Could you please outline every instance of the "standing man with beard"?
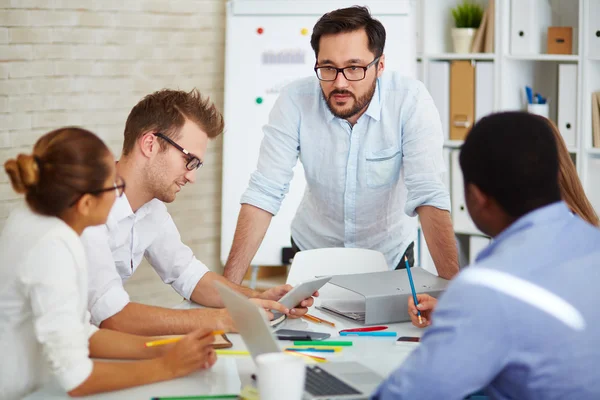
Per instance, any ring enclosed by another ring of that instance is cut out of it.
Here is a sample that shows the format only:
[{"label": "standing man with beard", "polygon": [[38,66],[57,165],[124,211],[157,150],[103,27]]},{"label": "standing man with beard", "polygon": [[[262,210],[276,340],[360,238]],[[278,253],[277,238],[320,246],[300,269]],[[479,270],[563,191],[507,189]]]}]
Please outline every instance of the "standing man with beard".
[{"label": "standing man with beard", "polygon": [[443,140],[440,118],[431,97],[421,82],[392,72],[385,72],[385,28],[363,7],[356,6],[330,12],[321,17],[314,27],[311,42],[316,58],[315,77],[298,80],[283,89],[265,127],[258,165],[241,200],[242,205],[231,251],[225,269],[225,276],[236,284],[241,281],[288,189],[295,163],[300,158],[306,174],[307,188],[292,224],[292,246],[298,250],[332,247],[352,247],[373,249],[384,253],[390,269],[404,267],[404,256],[413,264],[418,215],[439,276],[449,279],[458,272],[457,253],[451,220],[449,194],[441,179],[444,163],[442,154]]},{"label": "standing man with beard", "polygon": [[[214,139],[223,131],[224,125],[222,115],[208,98],[203,98],[197,90],[186,92],[174,90],[162,90],[146,96],[132,109],[126,121],[122,154],[116,166],[117,172],[127,183],[122,196],[115,201],[105,225],[86,229],[81,238],[85,248],[89,273],[88,302],[92,323],[104,328],[143,335],[184,334],[200,328],[234,330],[232,322],[214,285],[215,280],[224,283],[267,310],[276,310],[294,317],[302,316],[312,304],[312,298],[304,300],[299,307],[289,310],[276,301],[291,289],[291,285],[282,285],[261,293],[238,285],[211,271],[195,257],[191,249],[182,242],[178,231],[164,203],[172,203],[183,186],[196,180],[196,172],[202,165],[209,139]],[[184,298],[213,309],[176,310],[131,302],[122,284],[132,276],[145,256],[160,277]]]}]

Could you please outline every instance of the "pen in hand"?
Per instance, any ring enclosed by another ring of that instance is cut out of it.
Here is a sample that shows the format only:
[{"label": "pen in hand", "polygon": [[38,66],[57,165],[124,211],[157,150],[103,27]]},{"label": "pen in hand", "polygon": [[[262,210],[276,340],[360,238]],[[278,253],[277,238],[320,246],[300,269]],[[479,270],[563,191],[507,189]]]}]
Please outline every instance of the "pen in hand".
[{"label": "pen in hand", "polygon": [[[405,263],[405,265],[407,272],[412,293],[413,299],[416,308],[418,305],[418,301],[414,285],[410,268],[408,261],[407,256],[404,257]],[[421,312],[420,312],[417,307],[417,314],[419,322],[422,326],[422,321]]]}]

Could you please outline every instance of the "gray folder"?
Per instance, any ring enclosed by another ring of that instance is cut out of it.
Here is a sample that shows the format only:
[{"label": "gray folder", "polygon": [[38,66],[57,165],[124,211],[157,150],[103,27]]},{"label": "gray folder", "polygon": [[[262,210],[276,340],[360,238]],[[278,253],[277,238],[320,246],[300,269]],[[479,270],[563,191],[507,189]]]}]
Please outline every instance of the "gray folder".
[{"label": "gray folder", "polygon": [[[329,283],[346,289],[363,296],[365,300],[364,309],[364,325],[410,321],[407,307],[409,298],[412,294],[406,269],[390,271],[345,275],[337,275],[332,278]],[[411,271],[416,292],[428,294],[436,298],[446,289],[449,281],[434,275],[419,267],[412,267]],[[348,317],[359,322],[363,322],[362,318],[356,318],[356,313],[349,313]],[[329,312],[327,305],[323,304],[321,308]]]}]

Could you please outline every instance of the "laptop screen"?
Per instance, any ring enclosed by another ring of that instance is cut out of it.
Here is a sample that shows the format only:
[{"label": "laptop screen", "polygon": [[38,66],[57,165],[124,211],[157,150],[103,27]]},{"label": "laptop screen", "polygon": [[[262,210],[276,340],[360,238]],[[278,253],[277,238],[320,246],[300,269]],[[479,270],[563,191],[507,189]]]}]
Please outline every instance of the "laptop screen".
[{"label": "laptop screen", "polygon": [[277,352],[282,352],[274,336],[269,324],[264,310],[260,308],[244,296],[234,291],[220,282],[214,282],[224,303],[233,320],[234,324],[241,336],[253,359],[262,354]]}]

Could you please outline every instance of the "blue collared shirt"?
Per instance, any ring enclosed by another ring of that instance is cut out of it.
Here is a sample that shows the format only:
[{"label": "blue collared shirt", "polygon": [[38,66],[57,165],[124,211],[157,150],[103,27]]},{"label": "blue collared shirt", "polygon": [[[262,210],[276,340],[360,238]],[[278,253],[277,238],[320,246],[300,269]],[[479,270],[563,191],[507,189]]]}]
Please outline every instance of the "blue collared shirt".
[{"label": "blue collared shirt", "polygon": [[600,375],[597,368],[600,362],[600,231],[572,214],[563,202],[541,208],[525,215],[496,237],[492,244],[480,253],[475,264],[461,272],[452,282],[440,300],[433,315],[431,327],[426,331],[420,345],[407,359],[378,389],[372,398],[378,400],[421,399],[462,399],[481,388],[494,399],[600,399]]},{"label": "blue collared shirt", "polygon": [[416,208],[425,204],[450,211],[449,194],[440,177],[445,170],[442,152],[443,140],[440,118],[432,99],[424,85],[419,81],[386,71],[378,80],[374,95],[366,111],[353,127],[347,120],[335,117],[329,110],[316,77],[305,78],[292,83],[283,89],[269,116],[269,122],[265,127],[257,169],[251,176],[249,185],[240,202],[253,205],[276,215],[287,192],[293,175],[292,170],[299,158],[304,168],[307,187],[291,226],[292,236],[300,249],[335,247],[354,247],[378,250],[385,255],[391,269],[395,267],[406,249],[416,236]]}]

